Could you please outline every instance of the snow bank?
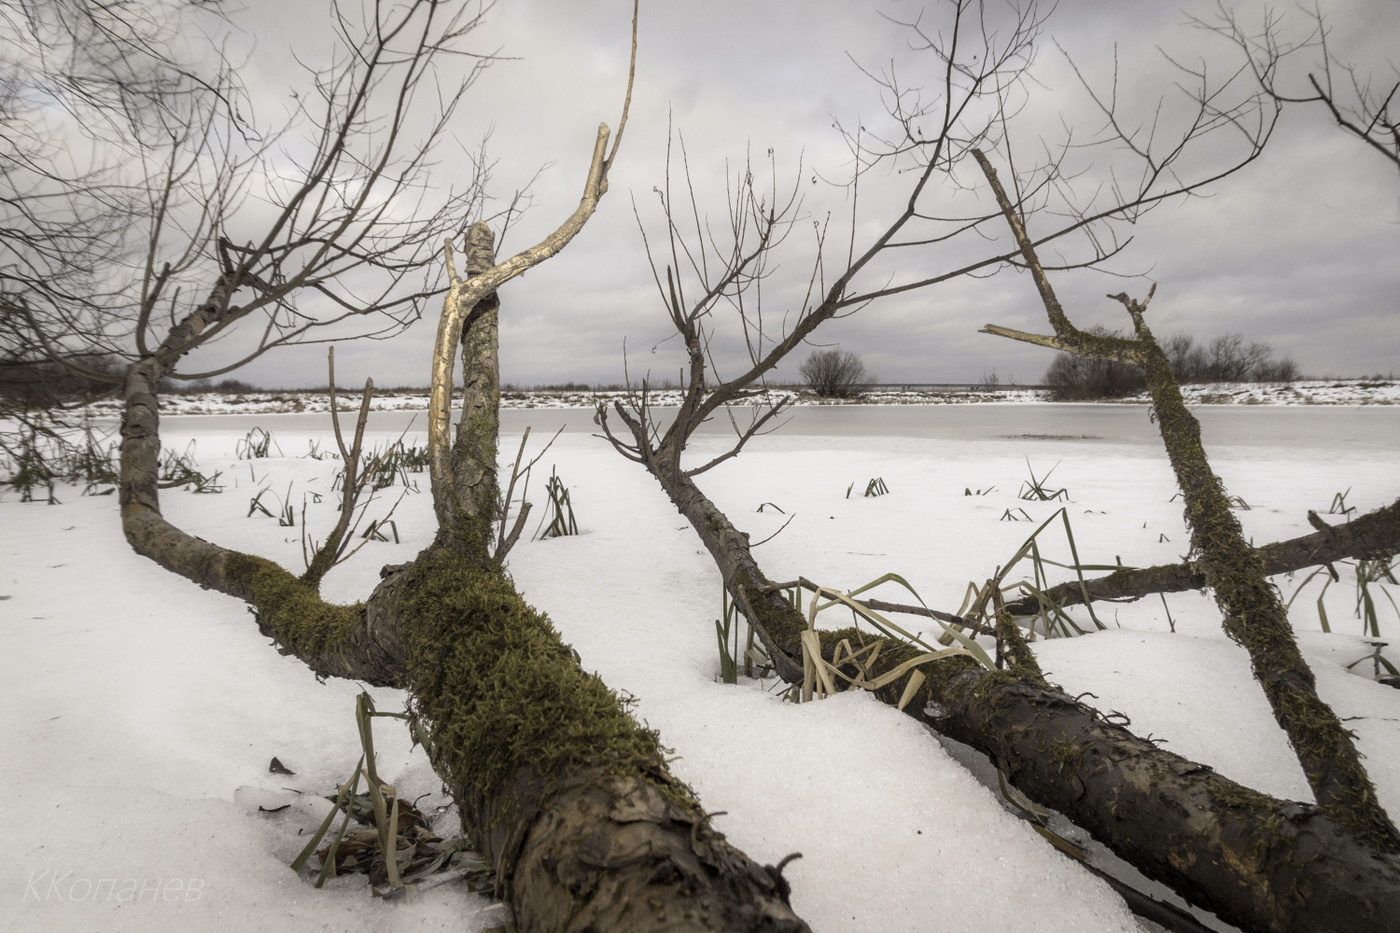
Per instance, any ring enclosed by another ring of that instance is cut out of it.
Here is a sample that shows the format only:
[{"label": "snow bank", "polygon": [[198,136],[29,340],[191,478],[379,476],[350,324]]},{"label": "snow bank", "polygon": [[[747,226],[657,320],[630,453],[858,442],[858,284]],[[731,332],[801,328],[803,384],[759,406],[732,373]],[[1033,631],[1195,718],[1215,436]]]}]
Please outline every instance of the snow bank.
[{"label": "snow bank", "polygon": [[[60,488],[58,507],[0,498],[0,708],[11,818],[0,864],[0,928],[8,930],[299,930],[480,929],[487,901],[448,884],[393,903],[371,898],[361,878],[343,878],[319,892],[285,867],[360,754],[352,711],[357,684],[317,681],[302,665],[273,651],[239,602],[201,590],[133,554],[121,537],[115,500]],[[917,724],[860,694],[800,706],[781,701],[776,683],[719,684],[714,621],[721,611],[718,575],[697,539],[647,474],[586,434],[563,434],[537,469],[555,470],[570,489],[582,535],[519,544],[509,566],[526,597],[549,614],[589,668],[637,699],[636,710],[676,752],[675,771],[695,787],[725,833],[763,863],[803,852],[787,869],[796,909],[819,931],[1134,931],[1140,926],[1108,888],[1051,849]],[[907,576],[928,603],[956,610],[969,581],[983,581],[1036,525],[1002,519],[1019,509],[1038,523],[1066,507],[1084,561],[1143,565],[1180,559],[1187,546],[1166,463],[1124,445],[1027,437],[974,440],[771,436],[702,478],[704,487],[754,541],[792,524],[756,552],[775,579],[800,575],[848,589],[891,571]],[[1250,677],[1246,655],[1224,638],[1210,600],[1193,593],[1098,608],[1107,632],[1036,644],[1051,679],[1131,718],[1135,730],[1267,792],[1307,799],[1307,784]],[[166,514],[193,533],[301,568],[300,531],[248,510],[260,488],[305,508],[315,535],[332,524],[334,462],[302,458],[234,459],[240,431],[185,436],[172,418],[166,442],[177,451],[192,439],[201,469],[225,471],[223,494],[164,493]],[[1351,587],[1334,583],[1326,597],[1333,633],[1320,631],[1314,580],[1292,612],[1325,696],[1355,731],[1386,806],[1400,813],[1400,692],[1373,682],[1368,654]],[[1349,486],[1348,504],[1372,509],[1395,496],[1394,445],[1329,463],[1294,456],[1286,437],[1216,463],[1231,490],[1253,506],[1240,514],[1247,533],[1262,541],[1307,532],[1305,514]],[[327,597],[345,602],[368,594],[382,564],[408,560],[433,534],[427,492],[408,493],[394,514],[402,543],[375,542],[325,580]],[[395,723],[377,727],[381,771],[429,810],[445,805],[432,772]],[[1017,500],[1028,461],[1070,492],[1068,504]],[[1382,637],[1400,635],[1400,621],[1380,597]],[[695,463],[718,452],[721,437],[696,438]],[[402,707],[395,691],[371,690],[381,710]],[[276,436],[282,451],[307,450],[306,436]],[[867,499],[859,491],[877,475],[891,492]],[[396,487],[369,510],[380,519],[401,490]],[[1047,557],[1067,560],[1066,546],[1046,540]],[[274,755],[297,774],[269,774]],[[1287,596],[1302,581],[1278,581]]]}]

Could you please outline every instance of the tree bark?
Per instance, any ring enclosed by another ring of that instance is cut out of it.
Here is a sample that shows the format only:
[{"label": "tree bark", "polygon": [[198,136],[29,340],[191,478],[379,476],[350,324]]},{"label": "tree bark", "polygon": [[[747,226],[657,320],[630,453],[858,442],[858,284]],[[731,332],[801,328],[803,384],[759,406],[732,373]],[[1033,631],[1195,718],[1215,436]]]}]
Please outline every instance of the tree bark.
[{"label": "tree bark", "polygon": [[[902,711],[928,726],[987,755],[1019,790],[1041,804],[1058,810],[1148,876],[1169,886],[1190,902],[1251,933],[1307,930],[1314,933],[1391,933],[1400,910],[1400,860],[1364,845],[1346,828],[1313,805],[1277,799],[1235,783],[1204,765],[1160,749],[1042,680],[1033,666],[1019,665],[1013,671],[987,671],[964,656],[924,664],[925,682]],[[701,538],[738,607],[770,652],[778,674],[790,683],[802,682],[801,637],[806,621],[779,596],[750,551],[748,539],[679,467],[673,451],[645,446],[637,424],[619,404],[614,411],[631,427],[644,452],[644,464]],[[905,645],[886,642],[869,677],[891,670],[919,653]],[[844,630],[821,633],[828,661],[838,640],[869,644],[870,634]],[[906,683],[902,679],[873,692],[888,705],[900,706]]]},{"label": "tree bark", "polygon": [[777,869],[754,863],[713,829],[694,792],[670,775],[656,734],[638,725],[600,679],[584,671],[546,617],[527,606],[489,551],[491,522],[499,505],[495,477],[496,373],[475,364],[495,357],[494,290],[473,280],[498,278],[499,266],[465,280],[494,306],[464,318],[462,339],[479,403],[466,405],[457,443],[441,461],[452,529],[407,565],[384,569],[381,582],[366,603],[343,607],[323,602],[316,587],[268,560],[219,547],[181,531],[161,516],[157,479],[160,446],[157,385],[169,362],[195,341],[206,322],[197,312],[175,329],[160,350],[132,366],[126,375],[122,454],[121,506],[124,530],[134,549],[175,573],[251,604],[263,632],[322,676],[342,676],[409,691],[409,709],[422,726],[430,759],[460,807],[464,833],[495,868],[500,895],[511,905],[520,931],[764,931],[799,933],[808,929],[789,907],[786,884]]},{"label": "tree bark", "polygon": [[[1388,556],[1400,551],[1400,500],[1345,523],[1295,538],[1255,548],[1265,576],[1274,576],[1347,559],[1364,559]],[[1120,570],[1106,576],[1085,580],[1090,599],[1116,601],[1133,600],[1157,593],[1181,592],[1207,588],[1207,580],[1197,562],[1188,561],[1183,563]],[[1061,607],[1084,603],[1084,594],[1077,580],[1051,586],[1043,595]],[[1039,610],[1039,602],[1033,595],[1007,604],[1006,609],[1016,615],[1033,615]]]},{"label": "tree bark", "polygon": [[1249,653],[1253,674],[1269,702],[1276,721],[1286,733],[1320,807],[1367,846],[1390,855],[1400,854],[1400,834],[1380,803],[1350,733],[1316,690],[1315,679],[1297,644],[1280,597],[1268,583],[1259,554],[1247,542],[1222,483],[1210,465],[1201,440],[1200,424],[1188,410],[1168,361],[1146,322],[1145,313],[1156,287],[1140,302],[1123,294],[1108,296],[1123,304],[1134,326],[1135,339],[1089,334],[1074,327],[1061,306],[1019,214],[986,156],[976,148],[971,151],[986,177],[1036,285],[1054,335],[1044,337],[987,324],[982,331],[1062,350],[1082,357],[1134,363],[1142,368],[1156,421],[1183,499],[1194,555],[1222,613],[1224,632]]}]

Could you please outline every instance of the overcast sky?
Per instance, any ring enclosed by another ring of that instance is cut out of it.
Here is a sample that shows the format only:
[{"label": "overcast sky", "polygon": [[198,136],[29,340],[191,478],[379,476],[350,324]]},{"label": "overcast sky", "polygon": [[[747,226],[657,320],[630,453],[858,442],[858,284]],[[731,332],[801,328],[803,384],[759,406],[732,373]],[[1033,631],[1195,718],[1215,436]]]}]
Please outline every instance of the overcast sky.
[{"label": "overcast sky", "polygon": [[[805,196],[802,217],[764,289],[764,315],[770,324],[798,305],[815,253],[810,220],[828,215],[843,242],[850,224],[848,192],[825,182],[849,174],[849,155],[834,125],[878,127],[885,116],[879,89],[853,62],[875,72],[892,65],[911,83],[935,86],[929,60],[908,50],[908,32],[887,18],[942,23],[944,6],[910,0],[707,0],[703,3],[643,0],[636,94],[622,150],[597,216],[564,253],[502,291],[502,379],[519,384],[622,381],[625,350],[631,375],[674,376],[680,359],[652,279],[632,203],[635,197],[650,233],[661,234],[653,187],[663,184],[668,123],[685,135],[700,211],[724,225],[726,180],[751,152],[766,165],[771,148],[779,179]],[[1232,330],[1268,343],[1310,374],[1357,375],[1400,371],[1400,178],[1392,164],[1334,128],[1318,106],[1288,109],[1262,158],[1209,189],[1212,197],[1160,206],[1130,230],[1133,241],[1109,266],[1122,277],[1065,273],[1055,280],[1066,308],[1079,324],[1124,324],[1107,292],[1159,290],[1149,313],[1158,335],[1186,332],[1207,338]],[[574,210],[597,123],[615,124],[625,82],[630,3],[623,0],[499,0],[472,46],[511,57],[494,64],[471,92],[454,129],[463,146],[474,148],[488,131],[497,194],[505,196],[544,169],[532,187],[533,207],[503,243],[508,252],[528,246]],[[1223,77],[1240,64],[1239,52],[1222,39],[1183,25],[1189,15],[1216,16],[1215,2],[1161,3],[1138,0],[1061,0],[1040,41],[1027,105],[1010,124],[1020,164],[1072,126],[1078,141],[1094,135],[1086,94],[1066,65],[1067,54],[1101,92],[1110,89],[1116,50],[1123,107],[1145,124],[1159,98],[1167,97],[1164,124],[1170,124],[1180,75],[1157,49]],[[985,322],[1045,332],[1044,314],[1028,277],[1007,272],[988,279],[964,279],[880,301],[817,332],[818,340],[856,352],[884,382],[973,382],[994,371],[1003,380],[1037,381],[1050,361],[1050,352],[977,333]],[[297,80],[289,53],[326,23],[323,0],[251,0],[234,20],[256,36],[257,51],[243,76],[257,92],[271,94]],[[1400,31],[1394,0],[1325,1],[1335,53],[1392,82]],[[343,345],[336,355],[346,384],[372,375],[380,385],[426,384],[433,321],[425,320],[395,341]],[[878,172],[862,183],[855,242],[866,243],[896,214],[913,176]],[[278,351],[242,373],[257,384],[295,386],[322,382],[323,350]],[[968,249],[1005,249],[1004,232],[1001,241],[914,251],[883,267],[867,287],[941,271]],[[442,181],[463,179],[470,168],[457,152],[443,151],[437,172]],[[1215,141],[1201,148],[1194,170],[1225,162],[1232,148]],[[1081,195],[1107,182],[1105,157],[1076,182]],[[1315,57],[1305,52],[1285,78],[1296,89]],[[1308,27],[1305,14],[1289,9],[1282,30],[1294,36]],[[1261,6],[1229,3],[1244,24],[1258,25]],[[988,209],[986,191],[960,194],[953,202]],[[804,350],[780,375],[793,375]]]}]

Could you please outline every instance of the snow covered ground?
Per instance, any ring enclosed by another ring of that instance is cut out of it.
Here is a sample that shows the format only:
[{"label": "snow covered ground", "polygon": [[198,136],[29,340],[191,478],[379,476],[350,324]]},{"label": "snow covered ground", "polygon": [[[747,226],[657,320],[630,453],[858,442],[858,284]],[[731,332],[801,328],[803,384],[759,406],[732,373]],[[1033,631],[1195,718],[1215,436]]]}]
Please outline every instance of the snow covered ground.
[{"label": "snow covered ground", "polygon": [[[359,756],[351,682],[320,683],[298,662],[274,652],[239,602],[204,591],[136,556],[122,541],[115,500],[60,487],[55,507],[0,495],[0,713],[9,818],[0,859],[0,929],[21,931],[476,930],[495,924],[488,902],[449,883],[398,901],[373,900],[359,875],[315,889],[287,867]],[[1024,825],[941,744],[908,719],[858,693],[800,706],[781,701],[774,683],[720,684],[714,622],[721,610],[719,578],[692,531],[646,474],[586,433],[564,433],[543,459],[531,492],[541,514],[542,480],[553,468],[570,490],[581,535],[520,543],[509,566],[526,597],[546,611],[589,668],[637,698],[637,711],[676,753],[675,765],[736,844],[763,863],[803,852],[787,869],[796,909],[818,931],[1131,931],[1141,928],[1117,897]],[[1001,518],[1020,509],[1037,523],[1066,507],[1083,561],[1144,565],[1180,559],[1187,545],[1165,458],[1150,445],[1006,432],[987,437],[771,435],[701,479],[702,486],[755,541],[790,526],[756,552],[771,575],[851,589],[890,571],[904,575],[930,605],[956,610],[966,588],[1003,564],[1036,525]],[[1211,601],[1195,593],[1099,609],[1108,632],[1037,643],[1043,667],[1069,692],[1093,691],[1098,707],[1128,714],[1134,730],[1268,793],[1308,799],[1306,784],[1237,647],[1224,638]],[[167,448],[191,451],[201,470],[222,472],[222,494],[164,493],[166,514],[192,533],[301,568],[301,504],[314,535],[331,527],[334,462],[294,456],[237,460],[238,431],[164,421]],[[1400,409],[1362,409],[1377,443],[1360,450],[1328,449],[1282,433],[1274,445],[1218,446],[1215,463],[1231,491],[1252,506],[1239,517],[1257,542],[1307,533],[1306,509],[1327,513],[1336,493],[1364,512],[1397,496]],[[1371,648],[1354,613],[1356,594],[1346,567],[1324,597],[1333,633],[1320,631],[1314,579],[1291,613],[1324,695],[1354,729],[1386,807],[1400,814],[1400,692],[1372,681]],[[325,581],[327,597],[348,602],[370,592],[381,564],[409,560],[434,531],[427,491],[407,494],[393,517],[402,543],[374,542]],[[380,772],[428,809],[442,804],[435,777],[394,720],[378,721]],[[1029,466],[1052,487],[1068,489],[1069,503],[1018,500]],[[248,509],[261,489],[295,505],[297,528]],[[268,421],[281,451],[300,452],[330,431],[284,431]],[[1377,593],[1382,640],[1400,637],[1400,615]],[[695,440],[696,463],[720,450],[720,436]],[[401,694],[371,690],[381,711],[401,708]],[[1047,557],[1069,559],[1062,539],[1046,535]],[[871,499],[859,493],[876,476],[891,490]],[[396,487],[369,511],[380,518],[401,491]],[[987,405],[989,419],[1024,408]],[[268,773],[274,755],[296,774]],[[1303,581],[1279,579],[1286,597]],[[512,456],[519,435],[502,438]]]},{"label": "snow covered ground", "polygon": [[[1317,380],[1292,383],[1216,383],[1183,386],[1183,391],[1190,404],[1348,405],[1400,404],[1400,380],[1378,379]],[[1046,402],[1046,394],[1043,390],[1009,387],[949,388],[881,388],[850,401],[823,399],[783,388],[769,393],[771,400],[788,399],[793,405],[907,405]],[[168,395],[162,398],[163,412],[170,414],[329,412],[328,396],[310,391],[266,392],[241,394],[215,394]],[[615,390],[586,391],[506,390],[502,396],[502,407],[512,409],[593,408],[597,400],[610,401],[625,394]],[[428,393],[393,390],[377,394],[371,405],[375,411],[427,411]],[[656,406],[679,405],[680,393],[675,390],[658,390],[651,395]],[[93,404],[93,412],[116,417],[120,412],[120,400],[111,399]],[[358,405],[358,394],[342,390],[341,409]],[[1146,394],[1120,400],[1124,403],[1145,403]]]}]

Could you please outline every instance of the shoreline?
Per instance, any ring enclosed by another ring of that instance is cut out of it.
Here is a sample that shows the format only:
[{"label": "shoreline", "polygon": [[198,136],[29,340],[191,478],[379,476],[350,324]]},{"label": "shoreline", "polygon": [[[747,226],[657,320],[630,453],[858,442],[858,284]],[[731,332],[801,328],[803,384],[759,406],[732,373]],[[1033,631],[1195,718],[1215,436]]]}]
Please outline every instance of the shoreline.
[{"label": "shoreline", "polygon": [[[1285,384],[1251,383],[1192,384],[1181,387],[1189,405],[1343,406],[1400,405],[1400,381],[1346,380],[1312,380]],[[822,399],[794,389],[776,389],[746,402],[749,406],[785,400],[793,407],[848,406],[1011,404],[1095,404],[1118,405],[1148,404],[1146,393],[1120,399],[1052,402],[1046,389],[1008,388],[972,388],[968,389],[906,390],[877,389],[853,400]],[[330,411],[329,397],[317,390],[270,390],[229,395],[214,393],[161,396],[161,410],[164,415],[319,413]],[[510,390],[501,392],[501,409],[593,409],[598,401],[608,402],[627,397],[626,390]],[[375,395],[370,408],[374,411],[427,411],[428,392],[389,390]],[[678,406],[681,398],[679,390],[659,390],[651,393],[651,403],[660,408]],[[119,416],[121,401],[113,399],[94,403],[85,409],[97,416]],[[352,393],[340,393],[342,412],[358,409],[358,397]]]}]

